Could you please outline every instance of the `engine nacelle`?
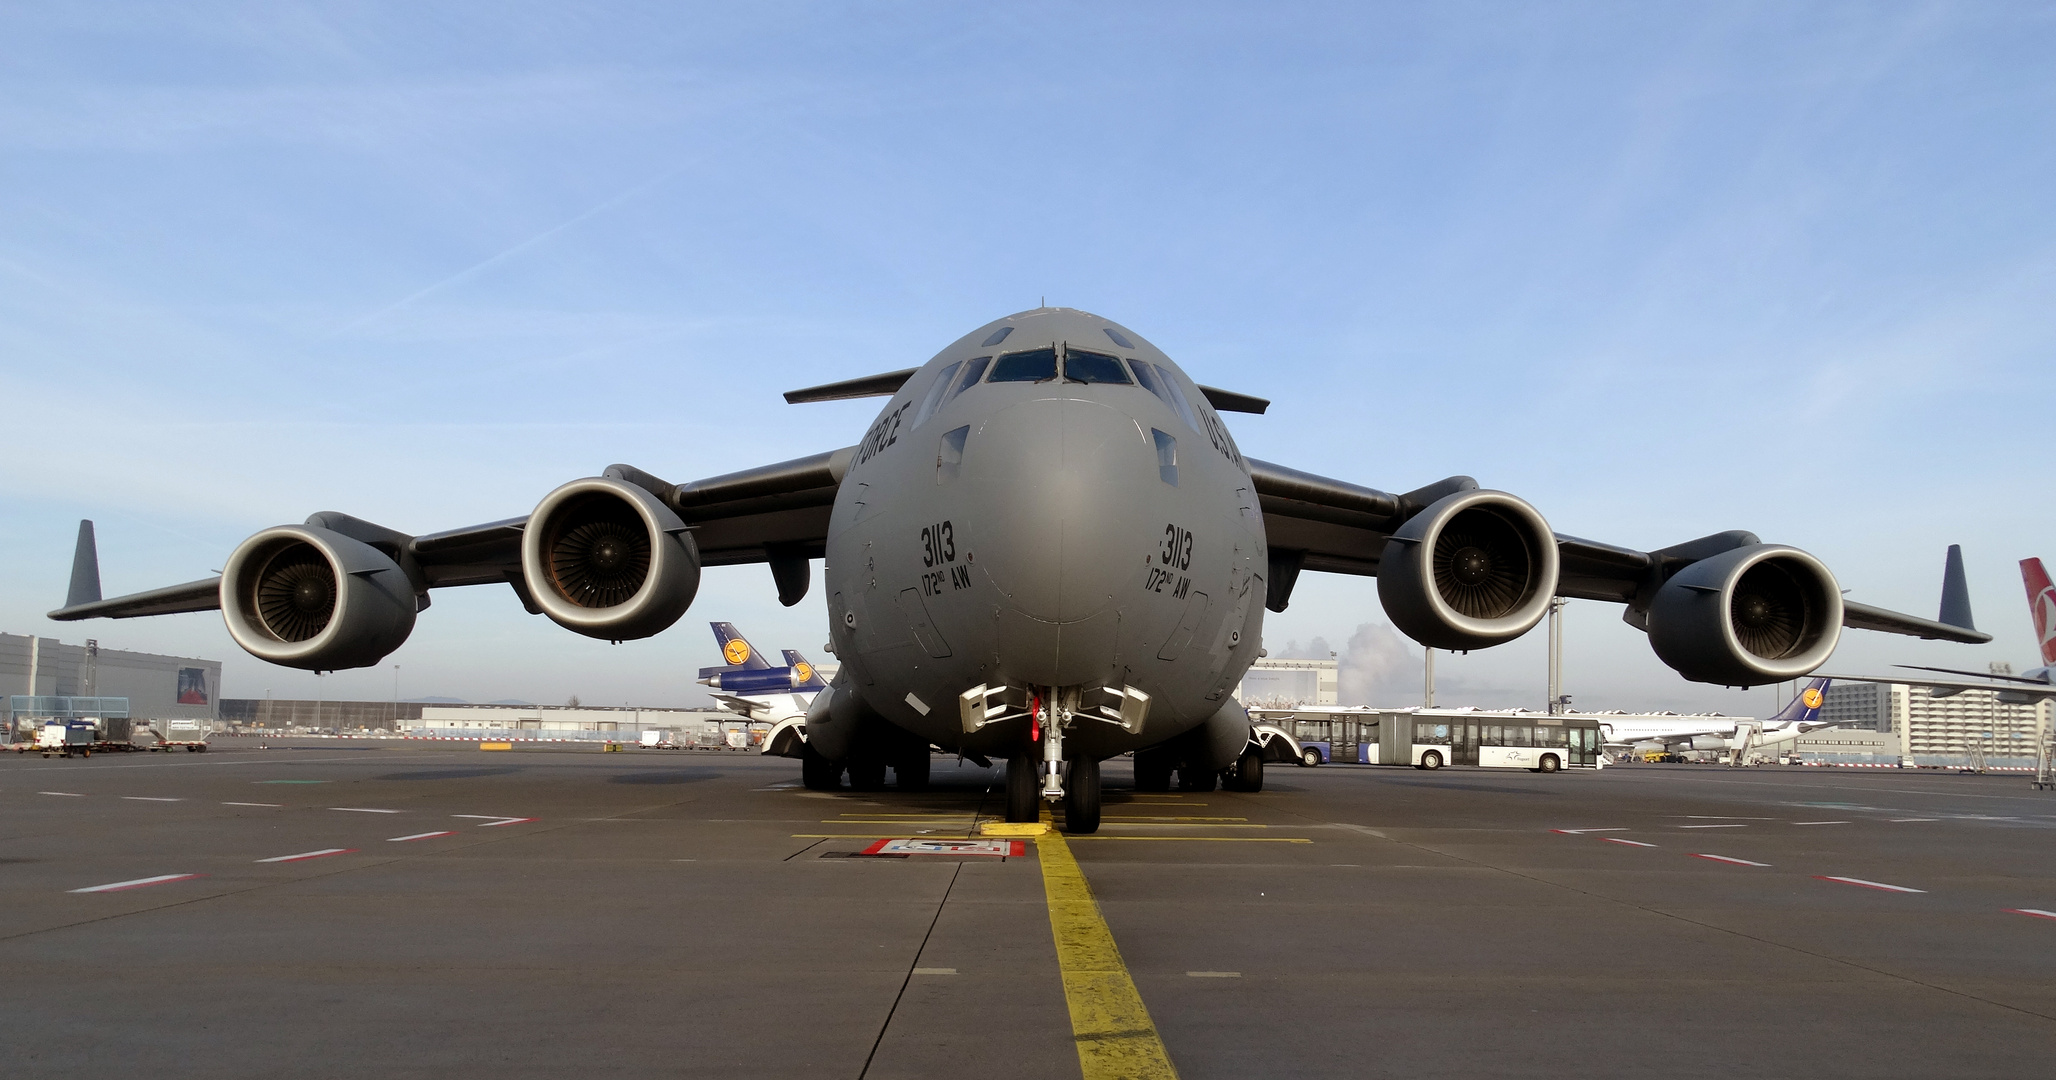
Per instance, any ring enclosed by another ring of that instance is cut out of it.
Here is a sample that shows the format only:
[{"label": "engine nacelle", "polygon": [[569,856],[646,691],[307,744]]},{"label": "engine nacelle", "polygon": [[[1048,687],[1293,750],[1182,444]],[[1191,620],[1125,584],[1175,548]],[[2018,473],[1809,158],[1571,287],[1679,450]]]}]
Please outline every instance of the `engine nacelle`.
[{"label": "engine nacelle", "polygon": [[1553,532],[1537,510],[1523,500],[1499,491],[1471,490],[1447,496],[1415,515],[1390,537],[1382,552],[1378,576],[1379,597],[1394,625],[1418,643],[1434,648],[1465,650],[1497,645],[1526,633],[1546,614],[1559,577],[1559,556]]},{"label": "engine nacelle", "polygon": [[612,478],[586,478],[565,484],[546,496],[531,515],[522,537],[521,554],[523,574],[536,603],[549,618],[569,630],[602,640],[621,641],[650,637],[671,626],[685,613],[696,595],[701,569],[696,545],[679,517],[642,487]]},{"label": "engine nacelle", "polygon": [[1646,613],[1649,640],[1658,657],[1689,680],[1733,686],[1760,685],[1803,677],[1825,662],[1838,643],[1843,617],[1843,602],[1837,582],[1825,565],[1805,551],[1782,545],[1760,544],[1741,547],[1688,565],[1659,588]]},{"label": "engine nacelle", "polygon": [[229,557],[220,582],[220,604],[231,637],[250,654],[271,663],[308,670],[325,671],[371,666],[401,646],[412,631],[420,604],[408,576],[394,560],[371,546],[328,529],[305,525],[269,528],[245,540]]}]

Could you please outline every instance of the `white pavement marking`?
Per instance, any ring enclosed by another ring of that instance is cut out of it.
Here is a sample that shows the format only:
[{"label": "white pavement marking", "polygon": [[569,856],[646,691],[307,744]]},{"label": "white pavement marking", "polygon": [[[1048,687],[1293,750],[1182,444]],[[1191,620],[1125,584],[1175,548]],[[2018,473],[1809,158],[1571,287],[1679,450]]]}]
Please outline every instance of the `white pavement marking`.
[{"label": "white pavement marking", "polygon": [[125,796],[121,799],[132,801],[150,801],[169,802],[184,801],[180,798],[172,797],[147,797]]},{"label": "white pavement marking", "polygon": [[1724,856],[1704,853],[1695,853],[1693,857],[1730,864],[1757,867],[1766,867],[1771,864]]},{"label": "white pavement marking", "polygon": [[282,806],[282,804],[278,804],[251,802],[225,802],[221,805],[233,806],[254,807],[264,807],[277,808]]},{"label": "white pavement marking", "polygon": [[345,812],[356,812],[390,814],[396,814],[404,812],[395,809],[358,808],[336,807],[332,807],[331,810]]},{"label": "white pavement marking", "polygon": [[123,891],[196,878],[204,876],[199,874],[169,874],[78,889],[68,891],[72,893],[97,893]]},{"label": "white pavement marking", "polygon": [[341,849],[324,849],[290,855],[255,860],[256,863],[287,863],[356,852],[357,849]]},{"label": "white pavement marking", "polygon": [[1831,825],[1849,824],[1849,821],[1803,821],[1801,822],[1792,822],[1793,825],[1802,826]]},{"label": "white pavement marking", "polygon": [[1197,978],[1241,978],[1241,972],[1219,971],[1188,971],[1186,976]]},{"label": "white pavement marking", "polygon": [[1654,844],[1612,837],[1600,837],[1604,841],[1618,844],[1648,848],[1653,848],[1658,846]]},{"label": "white pavement marking", "polygon": [[1840,876],[1815,875],[1816,879],[1838,882],[1876,890],[1900,893],[1926,893],[1923,890]]},{"label": "white pavement marking", "polygon": [[81,793],[75,793],[51,791],[40,791],[39,794],[45,795],[67,797],[86,797]]},{"label": "white pavement marking", "polygon": [[1565,829],[1556,829],[1550,830],[1554,833],[1568,835],[1580,835],[1590,833],[1620,831],[1627,831],[1627,827],[1607,827],[1605,828]]},{"label": "white pavement marking", "polygon": [[1935,822],[1941,820],[1933,818],[1901,818],[1888,820],[1893,823],[1916,822]]},{"label": "white pavement marking", "polygon": [[2056,912],[2037,909],[2004,909],[2009,912],[2034,917],[2056,920]]},{"label": "white pavement marking", "polygon": [[918,976],[954,976],[958,974],[958,969],[951,967],[918,967],[912,970],[912,974]]},{"label": "white pavement marking", "polygon": [[414,841],[444,836],[455,835],[454,832],[445,830],[422,833],[399,837],[388,838],[387,842],[401,842]]},{"label": "white pavement marking", "polygon": [[452,818],[478,820],[486,823],[477,827],[494,827],[535,821],[537,819],[526,817],[500,817],[489,815],[452,814]]},{"label": "white pavement marking", "polygon": [[1748,827],[1747,825],[1741,824],[1702,824],[1700,825],[1682,825],[1677,827],[1683,829],[1716,829],[1739,828]]}]

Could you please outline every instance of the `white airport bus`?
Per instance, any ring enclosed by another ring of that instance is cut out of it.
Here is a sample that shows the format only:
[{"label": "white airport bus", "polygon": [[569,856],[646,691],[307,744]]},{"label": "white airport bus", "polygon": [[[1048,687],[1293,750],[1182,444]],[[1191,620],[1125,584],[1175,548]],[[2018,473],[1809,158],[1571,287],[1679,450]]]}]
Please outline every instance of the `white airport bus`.
[{"label": "white airport bus", "polygon": [[1520,711],[1489,712],[1472,709],[1380,709],[1316,707],[1291,710],[1251,710],[1251,715],[1286,730],[1300,742],[1301,764],[1312,766],[1334,762],[1405,765],[1427,770],[1456,765],[1552,772],[1568,768],[1600,768],[1604,763],[1598,721],[1587,717],[1556,716]]}]

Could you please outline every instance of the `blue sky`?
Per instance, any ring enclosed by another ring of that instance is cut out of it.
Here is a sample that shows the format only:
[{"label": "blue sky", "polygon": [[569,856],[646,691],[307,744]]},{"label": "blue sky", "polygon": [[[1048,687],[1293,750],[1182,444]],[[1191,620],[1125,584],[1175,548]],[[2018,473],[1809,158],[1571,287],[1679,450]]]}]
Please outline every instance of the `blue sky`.
[{"label": "blue sky", "polygon": [[[2033,659],[2015,562],[2055,552],[2044,459],[2056,319],[2056,11],[2035,4],[1041,5],[129,5],[112,3],[0,9],[0,392],[7,404],[0,482],[0,629],[226,659],[228,695],[312,695],[312,677],[249,660],[212,615],[62,626],[41,618],[61,598],[76,519],[96,519],[109,594],[207,576],[249,532],[336,508],[416,533],[523,513],[554,485],[620,460],[681,481],[852,443],[870,405],[783,406],[781,390],[915,364],[979,322],[1047,301],[1097,311],[1146,333],[1200,380],[1273,398],[1271,414],[1234,422],[1248,454],[1397,491],[1460,472],[1531,499],[1560,531],[1647,548],[1737,527],[1820,554],[1855,598],[1931,614],[1946,543],[1965,544],[1978,615],[1999,641],[1981,649],[1848,634],[1835,667]],[[407,645],[377,671],[331,675],[328,697],[402,694],[657,704],[690,698],[692,669],[714,657],[705,619],[736,620],[763,646],[819,650],[820,598],[782,610],[761,567],[712,570],[686,623],[653,641],[609,647],[523,615],[508,589],[444,590]],[[1569,615],[1566,684],[1582,705],[1771,711],[1766,695],[1696,688],[1668,673],[1610,607],[1578,602]],[[1372,581],[1309,576],[1266,639],[1343,641],[1381,615]],[[1487,704],[1541,699],[1540,634],[1439,665],[1444,687]]]}]

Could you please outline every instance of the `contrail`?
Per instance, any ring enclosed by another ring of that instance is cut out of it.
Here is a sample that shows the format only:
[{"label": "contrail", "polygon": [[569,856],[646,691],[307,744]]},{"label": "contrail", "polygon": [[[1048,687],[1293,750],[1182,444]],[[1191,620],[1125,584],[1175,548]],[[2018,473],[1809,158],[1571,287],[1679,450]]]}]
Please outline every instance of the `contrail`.
[{"label": "contrail", "polygon": [[339,328],[335,333],[345,333],[397,311],[450,286],[469,279],[483,271],[509,261],[529,249],[652,188],[676,175],[681,169],[673,169],[611,197],[563,222],[514,245],[490,257],[384,307],[359,318]]}]

